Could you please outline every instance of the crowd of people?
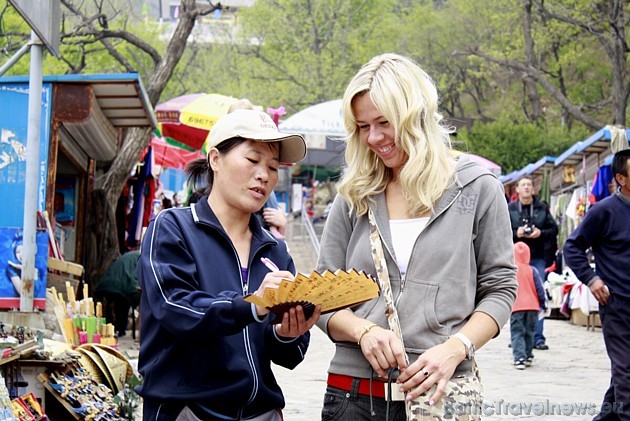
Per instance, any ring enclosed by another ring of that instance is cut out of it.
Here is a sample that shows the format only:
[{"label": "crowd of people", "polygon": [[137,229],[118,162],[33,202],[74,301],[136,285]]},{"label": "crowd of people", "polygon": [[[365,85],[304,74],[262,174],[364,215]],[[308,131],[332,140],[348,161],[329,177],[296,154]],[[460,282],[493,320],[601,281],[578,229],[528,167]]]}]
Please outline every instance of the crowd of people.
[{"label": "crowd of people", "polygon": [[[301,305],[289,306],[281,319],[245,299],[249,293],[262,297],[267,288],[276,289],[297,275],[284,238],[285,216],[272,202],[280,164],[298,163],[307,153],[302,135],[282,133],[267,113],[250,109],[235,109],[219,120],[210,132],[207,156],[188,165],[191,180],[201,181],[189,206],[164,209],[152,220],[143,239],[137,274],[142,293],[140,302],[142,322],[139,369],[145,380],[137,390],[144,399],[144,420],[281,420],[284,397],[271,369],[272,362],[292,369],[302,361],[309,345],[310,329],[316,324],[335,344],[322,405],[322,420],[412,420],[445,417],[448,405],[464,402],[469,405],[482,403],[482,383],[474,353],[500,332],[509,319],[514,367],[521,370],[533,364],[534,350],[547,350],[543,323],[547,299],[543,285],[547,270],[555,260],[558,228],[546,204],[535,197],[533,180],[527,176],[517,181],[517,199],[506,205],[504,189],[496,176],[464,156],[453,156],[450,141],[451,130],[442,122],[436,86],[429,75],[413,60],[396,54],[382,54],[365,63],[348,84],[342,100],[346,130],[346,167],[327,213],[316,271],[357,270],[368,272],[378,283],[382,294],[372,300],[322,315],[319,307],[308,317]],[[617,153],[612,167],[620,192],[593,207],[563,247],[568,264],[599,300],[604,337],[612,363],[610,388],[604,402],[628,402],[629,372],[627,359],[630,285],[624,263],[630,255],[630,185],[628,178],[628,151]],[[593,272],[584,251],[592,246],[597,264]]]}]

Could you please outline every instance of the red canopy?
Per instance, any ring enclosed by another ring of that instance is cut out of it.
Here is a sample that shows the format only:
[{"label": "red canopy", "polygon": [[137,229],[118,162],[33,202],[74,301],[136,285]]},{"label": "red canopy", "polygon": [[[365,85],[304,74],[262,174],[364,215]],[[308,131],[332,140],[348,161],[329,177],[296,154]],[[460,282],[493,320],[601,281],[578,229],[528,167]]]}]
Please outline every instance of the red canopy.
[{"label": "red canopy", "polygon": [[198,158],[204,157],[204,154],[200,151],[190,152],[175,146],[169,144],[156,136],[153,136],[150,144],[153,149],[153,155],[154,163],[157,165],[168,168],[180,169],[185,167],[188,162]]}]

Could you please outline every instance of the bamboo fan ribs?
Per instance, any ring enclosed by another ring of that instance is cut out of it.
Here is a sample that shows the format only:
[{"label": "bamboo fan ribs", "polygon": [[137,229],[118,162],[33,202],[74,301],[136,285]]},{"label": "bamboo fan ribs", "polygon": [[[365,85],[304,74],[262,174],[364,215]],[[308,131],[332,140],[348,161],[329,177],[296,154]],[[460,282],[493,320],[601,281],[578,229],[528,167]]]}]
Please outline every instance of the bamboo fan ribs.
[{"label": "bamboo fan ribs", "polygon": [[271,288],[265,289],[263,298],[250,294],[245,297],[246,301],[268,309],[276,316],[273,323],[281,323],[283,314],[293,307],[301,305],[307,318],[311,316],[316,305],[321,305],[322,314],[338,310],[358,304],[376,297],[380,294],[378,285],[372,277],[362,272],[358,272],[353,269],[348,272],[340,269],[334,272],[326,271],[320,274],[314,270],[309,276],[298,274],[293,281],[283,280],[277,289]]}]

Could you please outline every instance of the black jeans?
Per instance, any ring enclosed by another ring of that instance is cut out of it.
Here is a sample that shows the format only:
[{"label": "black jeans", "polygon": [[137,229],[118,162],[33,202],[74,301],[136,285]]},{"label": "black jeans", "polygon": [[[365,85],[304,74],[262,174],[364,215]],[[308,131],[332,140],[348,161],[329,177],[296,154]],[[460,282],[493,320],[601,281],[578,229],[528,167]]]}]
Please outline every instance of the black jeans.
[{"label": "black jeans", "polygon": [[[322,421],[383,421],[387,419],[394,421],[406,421],[406,416],[405,403],[401,401],[390,402],[389,411],[389,418],[386,417],[387,411],[387,403],[385,399],[376,397],[372,397],[372,403],[369,396],[358,394],[359,380],[355,378],[351,392],[329,386],[327,385],[322,412]],[[394,383],[391,387],[397,387]]]}]

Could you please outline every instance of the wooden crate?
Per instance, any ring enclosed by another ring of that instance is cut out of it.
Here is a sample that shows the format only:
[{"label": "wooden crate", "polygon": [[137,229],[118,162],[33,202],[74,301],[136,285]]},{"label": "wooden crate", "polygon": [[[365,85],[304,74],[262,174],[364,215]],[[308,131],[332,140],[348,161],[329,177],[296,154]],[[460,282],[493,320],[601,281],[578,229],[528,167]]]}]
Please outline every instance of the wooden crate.
[{"label": "wooden crate", "polygon": [[62,294],[65,301],[68,301],[66,283],[69,282],[74,291],[76,296],[84,270],[83,266],[72,262],[63,261],[49,256],[48,261],[47,288],[56,287],[57,292]]},{"label": "wooden crate", "polygon": [[592,312],[588,317],[579,309],[572,309],[570,321],[573,324],[581,326],[585,326],[589,329],[593,329],[596,327],[601,327],[601,323],[598,312]]},{"label": "wooden crate", "polygon": [[75,292],[75,298],[80,282],[80,280],[66,276],[61,275],[49,272],[47,276],[47,288],[55,287],[57,292],[62,294],[64,301],[68,301],[67,293],[66,282],[70,282],[71,286]]}]

